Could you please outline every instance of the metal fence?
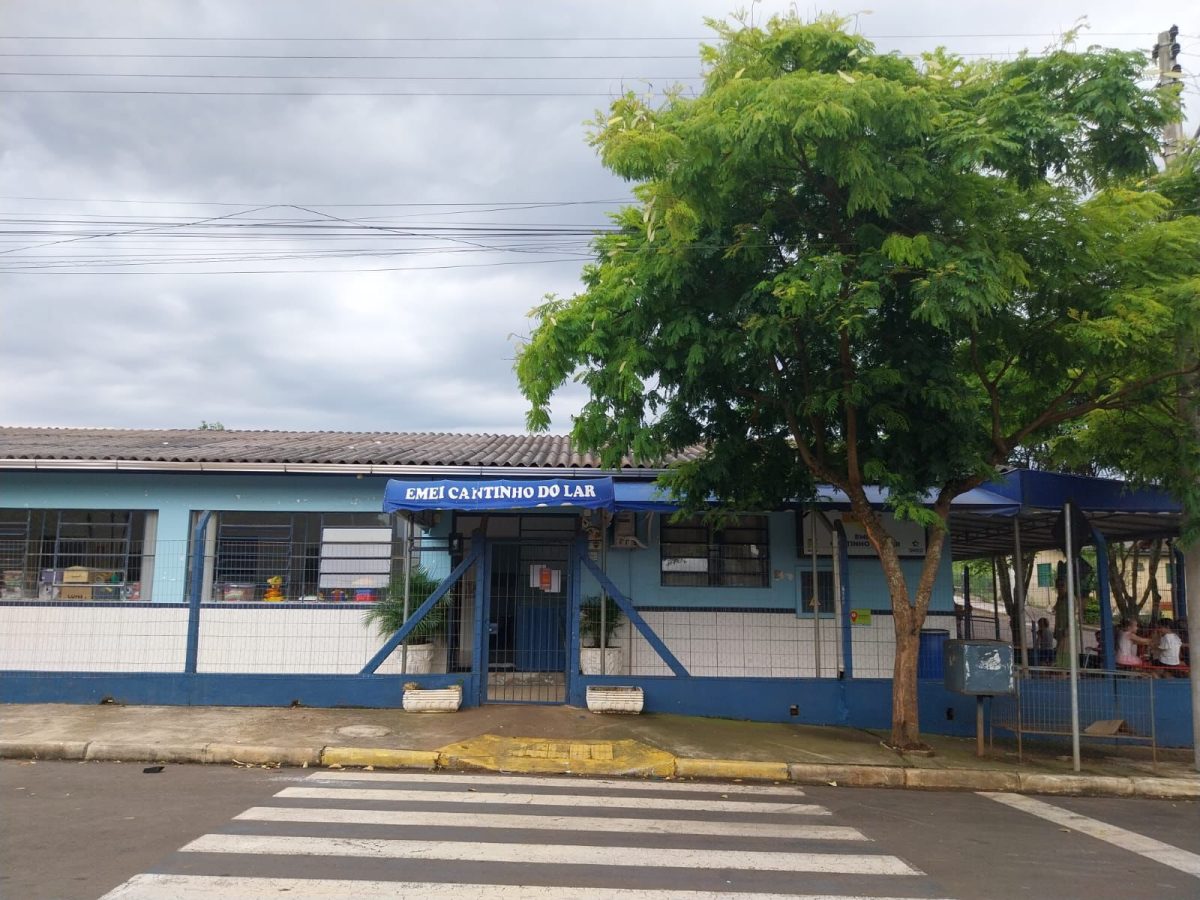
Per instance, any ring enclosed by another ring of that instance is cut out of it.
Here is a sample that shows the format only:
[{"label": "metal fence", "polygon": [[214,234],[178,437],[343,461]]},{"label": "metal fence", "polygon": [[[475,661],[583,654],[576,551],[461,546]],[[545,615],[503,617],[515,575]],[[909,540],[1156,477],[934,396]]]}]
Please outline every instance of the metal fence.
[{"label": "metal fence", "polygon": [[[4,597],[0,599],[0,669],[90,672],[181,672],[190,664],[200,673],[353,674],[362,671],[388,637],[414,613],[459,560],[471,553],[471,541],[417,540],[413,548],[413,574],[405,603],[404,552],[383,529],[377,541],[363,529],[346,529],[343,540],[313,542],[209,536],[202,541],[124,542],[120,547],[78,544],[70,556],[23,553],[20,564],[4,570]],[[380,663],[380,673],[447,674],[477,671],[476,660],[486,656],[490,699],[561,702],[571,646],[567,544],[489,542],[486,591],[480,589],[479,565],[470,565],[403,644]],[[628,597],[633,609],[690,675],[735,678],[891,678],[896,638],[886,596],[855,597],[850,605],[834,595],[832,576],[821,570],[814,609],[810,575],[794,573],[795,605],[784,607],[702,606],[703,589],[698,587],[687,606],[665,606],[658,595]],[[593,574],[580,572],[579,669],[584,675],[670,675],[673,670],[644,633],[633,625]],[[953,611],[931,611],[922,636],[922,676],[940,679],[943,642],[961,634]]]},{"label": "metal fence", "polygon": [[[1079,730],[1082,738],[1119,742],[1128,741],[1148,744],[1156,761],[1156,743],[1154,701],[1154,679],[1142,673],[1115,671],[1080,670],[1078,685]],[[1030,735],[1069,737],[1072,733],[1071,682],[1067,672],[1062,669],[1043,667],[1032,667],[1018,675],[1015,694],[994,698],[992,709],[992,726],[1012,732],[1017,737],[1019,757],[1023,758],[1023,736]]]}]

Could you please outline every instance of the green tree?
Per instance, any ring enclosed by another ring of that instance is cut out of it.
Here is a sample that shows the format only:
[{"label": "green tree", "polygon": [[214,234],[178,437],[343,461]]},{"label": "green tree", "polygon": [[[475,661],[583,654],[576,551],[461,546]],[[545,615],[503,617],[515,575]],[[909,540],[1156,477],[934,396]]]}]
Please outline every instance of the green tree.
[{"label": "green tree", "polygon": [[[545,299],[515,366],[534,430],[548,428],[550,398],[567,379],[578,379],[590,394],[573,426],[573,439],[614,465],[624,452],[649,461],[698,445],[703,452],[672,468],[662,481],[694,512],[713,494],[726,509],[770,508],[811,497],[820,481],[842,488],[879,557],[888,584],[896,638],[891,742],[900,749],[920,746],[916,691],[917,642],[943,552],[951,500],[989,477],[1027,444],[1043,442],[1089,411],[1133,408],[1178,370],[1171,337],[1198,313],[1194,295],[1185,303],[1170,290],[1200,266],[1200,220],[1170,214],[1172,201],[1143,180],[1153,171],[1158,129],[1172,112],[1171,100],[1139,86],[1140,54],[1096,49],[969,63],[941,51],[916,61],[881,53],[834,18],[805,23],[787,16],[759,28],[711,23],[720,41],[703,51],[707,78],[698,96],[673,95],[657,108],[629,93],[596,121],[592,139],[605,166],[632,183],[639,203],[616,214],[614,231],[598,238],[578,295]],[[927,525],[927,555],[914,584],[910,584],[865,486],[884,485],[895,514]]]}]

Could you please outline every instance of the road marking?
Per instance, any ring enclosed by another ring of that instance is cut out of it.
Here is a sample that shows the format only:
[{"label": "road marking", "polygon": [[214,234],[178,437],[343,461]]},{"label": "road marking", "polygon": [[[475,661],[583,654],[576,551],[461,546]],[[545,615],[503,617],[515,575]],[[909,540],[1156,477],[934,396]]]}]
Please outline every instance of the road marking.
[{"label": "road marking", "polygon": [[407,859],[594,866],[714,869],[868,875],[918,875],[923,874],[893,855],[789,853],[703,849],[669,849],[630,847],[457,842],[447,841],[296,837],[290,836],[207,834],[183,846],[181,852],[203,853],[357,857],[384,859]]},{"label": "road marking", "polygon": [[1031,797],[1007,793],[995,793],[981,792],[981,795],[1019,810],[1117,846],[1193,876],[1200,879],[1200,855],[1173,846],[1149,837],[1079,814]]},{"label": "road marking", "polygon": [[804,796],[804,791],[792,785],[782,784],[777,786],[683,782],[661,782],[582,778],[552,778],[461,775],[431,776],[427,774],[346,771],[320,771],[306,777],[308,781],[336,781],[383,782],[456,785],[460,784],[483,785],[599,788],[654,792],[675,792],[755,795],[783,795]]},{"label": "road marking", "polygon": [[166,896],[178,900],[208,900],[212,898],[259,898],[278,895],[298,900],[326,900],[330,898],[394,898],[398,900],[727,900],[734,895],[739,900],[783,900],[784,895],[792,900],[901,900],[894,898],[836,895],[817,895],[713,892],[709,891],[582,888],[551,886],[440,883],[316,879],[142,874],[103,896],[100,900],[163,900]]},{"label": "road marking", "polygon": [[467,818],[461,813],[418,812],[362,809],[326,809],[283,807],[253,807],[237,815],[234,819],[257,821],[460,827],[540,829],[599,832],[765,837],[813,840],[867,841],[867,837],[857,829],[843,826],[766,824],[760,823],[592,817],[549,815],[536,816],[502,813],[473,813]]},{"label": "road marking", "polygon": [[589,807],[601,805],[607,808],[667,809],[712,812],[744,812],[781,814],[830,815],[829,810],[817,805],[785,802],[751,801],[599,796],[589,795],[427,791],[422,790],[325,787],[290,787],[280,791],[274,796],[286,798],[360,800],[486,804],[508,804]]}]

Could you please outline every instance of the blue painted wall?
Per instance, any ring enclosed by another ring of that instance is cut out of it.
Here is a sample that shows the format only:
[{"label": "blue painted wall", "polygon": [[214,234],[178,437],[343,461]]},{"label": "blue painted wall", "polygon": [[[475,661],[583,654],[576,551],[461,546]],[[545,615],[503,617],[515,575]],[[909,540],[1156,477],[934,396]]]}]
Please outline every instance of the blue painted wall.
[{"label": "blue painted wall", "polygon": [[178,602],[186,597],[186,549],[192,511],[207,510],[294,512],[380,512],[386,478],[381,476],[139,473],[105,472],[0,472],[0,505],[9,508],[147,510],[158,512],[157,531],[158,551],[152,597],[157,602]]},{"label": "blue painted wall", "polygon": [[[194,510],[225,510],[290,512],[379,512],[387,478],[383,476],[84,472],[37,472],[0,472],[0,506],[52,509],[122,509],[158,511],[157,536],[160,545],[152,596],[156,602],[177,602],[185,598],[186,543]],[[771,514],[770,550],[773,578],[766,588],[700,588],[666,587],[660,585],[659,516],[653,516],[650,529],[641,515],[638,532],[648,544],[647,550],[609,551],[605,571],[640,606],[797,609],[797,567],[807,570],[808,560],[796,557],[796,515],[790,511]],[[876,559],[852,558],[849,580],[853,607],[883,609],[890,607],[882,571]],[[953,610],[950,558],[947,552],[939,569],[931,610]],[[424,563],[435,577],[449,571],[449,561],[446,553],[429,553]],[[920,560],[904,560],[903,565],[910,585],[915,586],[920,570]],[[451,517],[447,513],[430,534],[438,538],[448,535]],[[594,584],[584,583],[584,595],[598,591]]]},{"label": "blue painted wall", "polygon": [[[770,565],[772,572],[771,585],[761,588],[678,587],[661,585],[659,527],[662,517],[656,516],[648,535],[644,523],[638,531],[649,548],[637,551],[609,550],[605,570],[616,585],[641,608],[678,607],[797,609],[799,596],[798,574],[809,571],[810,559],[797,555],[797,516],[791,511],[770,514]],[[856,608],[890,609],[890,601],[882,568],[877,558],[858,558],[850,559],[849,578],[851,605]],[[940,563],[930,607],[932,611],[953,611],[953,579],[948,547]],[[922,564],[920,559],[904,559],[902,565],[911,590],[915,590]],[[598,591],[594,583],[585,580],[584,595]],[[829,568],[828,557],[818,557],[818,569]]]}]

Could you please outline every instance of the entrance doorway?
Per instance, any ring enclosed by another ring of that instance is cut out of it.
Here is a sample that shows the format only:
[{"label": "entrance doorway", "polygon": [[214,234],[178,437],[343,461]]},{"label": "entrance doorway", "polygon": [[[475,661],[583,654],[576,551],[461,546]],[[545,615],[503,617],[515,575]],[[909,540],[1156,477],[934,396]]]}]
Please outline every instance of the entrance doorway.
[{"label": "entrance doorway", "polygon": [[[477,619],[472,611],[473,586],[464,595],[464,605],[458,616],[460,622],[459,655],[463,664],[482,675],[480,702],[565,704],[568,697],[570,565],[572,543],[579,529],[579,515],[549,512],[530,514],[491,514],[484,516],[456,514],[452,532],[464,541],[478,531],[487,538],[488,576],[482,592],[484,607]],[[475,622],[482,622],[482,664],[478,667],[460,647],[470,647]]]},{"label": "entrance doorway", "polygon": [[488,587],[485,626],[487,630],[487,672],[485,698],[488,702],[565,703],[568,648],[569,543],[498,542],[491,545],[490,583]]}]

